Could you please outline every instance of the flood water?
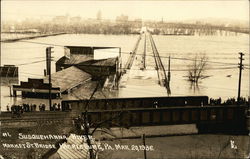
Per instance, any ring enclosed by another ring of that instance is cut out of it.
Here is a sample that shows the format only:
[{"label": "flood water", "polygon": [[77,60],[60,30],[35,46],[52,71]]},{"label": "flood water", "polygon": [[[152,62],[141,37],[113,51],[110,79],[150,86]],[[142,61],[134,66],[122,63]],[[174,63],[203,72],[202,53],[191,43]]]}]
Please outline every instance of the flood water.
[{"label": "flood water", "polygon": [[[163,63],[166,69],[168,65],[168,56],[171,56],[171,79],[170,84],[171,92],[171,96],[198,95],[206,95],[213,98],[223,97],[222,99],[237,97],[239,69],[237,68],[239,52],[243,52],[245,54],[243,63],[249,68],[249,36],[245,34],[236,36],[168,36],[154,35],[153,37],[159,53],[162,57]],[[70,45],[81,46],[108,46],[121,47],[122,53],[122,62],[124,65],[130,52],[133,48],[139,35],[100,35],[78,34],[68,34],[64,35],[33,39],[25,42],[1,43],[1,65],[8,64],[18,65],[19,69],[19,81],[27,81],[28,78],[43,78],[43,71],[46,66],[45,61],[46,57],[45,50],[49,45],[54,47],[52,56],[54,57],[54,61],[52,63],[52,73],[55,72],[55,61],[65,54],[62,46]],[[201,53],[205,54],[208,58],[207,69],[204,75],[209,76],[199,82],[198,86],[193,86],[187,79],[187,66],[193,62],[187,59],[192,59],[195,55]],[[118,97],[135,96],[158,96],[161,90],[153,90],[150,92],[139,91],[140,87],[148,86],[148,82],[143,83],[132,83],[135,87],[126,92],[118,93]],[[6,105],[20,102],[22,103],[24,99],[20,97],[14,98],[10,97],[9,85],[12,83],[6,84],[1,86],[1,110],[6,110]],[[244,69],[242,75],[241,95],[245,97],[249,97],[249,69]],[[38,101],[35,99],[25,99],[31,103]],[[47,100],[39,100],[39,102],[47,103]],[[48,45],[37,44],[39,43],[47,43]],[[151,66],[149,62],[147,66]]]}]

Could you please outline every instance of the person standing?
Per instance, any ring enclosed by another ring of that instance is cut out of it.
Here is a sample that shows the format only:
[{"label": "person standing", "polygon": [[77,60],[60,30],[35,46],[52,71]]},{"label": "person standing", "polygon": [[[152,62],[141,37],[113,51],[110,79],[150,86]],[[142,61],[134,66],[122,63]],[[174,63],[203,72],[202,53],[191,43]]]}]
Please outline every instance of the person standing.
[{"label": "person standing", "polygon": [[30,108],[31,113],[33,110],[33,104],[30,104],[29,106]]},{"label": "person standing", "polygon": [[7,107],[7,111],[9,112],[10,111],[9,106],[9,102],[6,107]]},{"label": "person standing", "polygon": [[42,111],[42,104],[40,102],[39,107],[39,111]]},{"label": "person standing", "polygon": [[33,106],[35,112],[36,110],[37,105],[35,104]]},{"label": "person standing", "polygon": [[59,102],[58,105],[58,111],[60,111],[61,107]]},{"label": "person standing", "polygon": [[42,104],[42,110],[45,111],[45,106],[46,108],[45,104]]}]

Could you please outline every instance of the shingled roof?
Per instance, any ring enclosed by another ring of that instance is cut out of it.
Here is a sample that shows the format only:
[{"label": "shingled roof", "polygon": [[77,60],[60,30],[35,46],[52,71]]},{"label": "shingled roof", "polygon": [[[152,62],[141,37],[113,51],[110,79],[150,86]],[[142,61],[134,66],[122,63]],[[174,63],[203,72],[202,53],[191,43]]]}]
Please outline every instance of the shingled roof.
[{"label": "shingled roof", "polygon": [[112,66],[116,65],[117,59],[118,58],[107,58],[109,59],[95,60],[91,60],[82,62],[78,64],[79,66],[81,65],[85,65],[100,66]]},{"label": "shingled roof", "polygon": [[[65,91],[73,88],[77,86],[85,81],[86,81],[91,79],[91,75],[74,66],[72,66],[68,68],[57,72],[52,74],[51,77],[52,86],[55,87],[60,87],[60,92],[64,92]],[[48,83],[49,81],[48,76],[44,79],[44,83]]]},{"label": "shingled roof", "polygon": [[88,61],[93,59],[94,58],[88,55],[78,54],[73,54],[69,57],[71,58],[68,58],[64,56],[57,61],[56,64],[72,64],[70,65],[74,64],[78,64],[83,62]]}]

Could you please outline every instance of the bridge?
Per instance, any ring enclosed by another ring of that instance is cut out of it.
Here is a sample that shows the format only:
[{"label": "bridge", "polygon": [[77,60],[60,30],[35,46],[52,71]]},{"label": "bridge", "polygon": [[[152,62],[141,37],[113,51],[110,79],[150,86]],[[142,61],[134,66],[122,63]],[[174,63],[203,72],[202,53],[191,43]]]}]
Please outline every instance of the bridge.
[{"label": "bridge", "polygon": [[[142,96],[163,96],[171,94],[168,77],[166,75],[166,71],[163,63],[160,56],[153,38],[150,32],[146,29],[141,32],[138,38],[132,51],[130,54],[123,70],[123,74],[120,80],[119,97],[125,97],[126,95],[130,95],[135,97]],[[137,93],[134,93],[136,89]],[[143,83],[143,88],[142,86]]]}]

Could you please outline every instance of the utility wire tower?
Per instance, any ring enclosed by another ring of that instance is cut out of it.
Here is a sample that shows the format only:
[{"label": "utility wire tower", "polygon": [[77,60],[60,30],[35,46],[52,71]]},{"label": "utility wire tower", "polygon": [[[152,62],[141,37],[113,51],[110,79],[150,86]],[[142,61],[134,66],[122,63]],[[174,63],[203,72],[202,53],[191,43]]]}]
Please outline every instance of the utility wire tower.
[{"label": "utility wire tower", "polygon": [[237,101],[239,104],[240,101],[240,99],[241,95],[240,97],[241,89],[241,81],[242,71],[244,68],[243,69],[244,64],[243,66],[242,62],[244,59],[243,58],[244,54],[242,52],[238,53],[240,54],[239,60],[240,58],[239,69],[239,76],[238,91],[238,96]]},{"label": "utility wire tower", "polygon": [[47,47],[46,50],[46,66],[47,74],[49,77],[49,106],[50,110],[52,110],[51,91],[51,85],[52,87],[51,80],[51,58],[52,48],[54,47]]}]

